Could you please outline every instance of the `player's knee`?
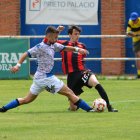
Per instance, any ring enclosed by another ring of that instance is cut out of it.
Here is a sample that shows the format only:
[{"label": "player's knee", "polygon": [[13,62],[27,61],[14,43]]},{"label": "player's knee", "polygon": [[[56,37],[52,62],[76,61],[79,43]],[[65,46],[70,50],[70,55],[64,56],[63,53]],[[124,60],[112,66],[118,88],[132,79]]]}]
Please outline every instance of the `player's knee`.
[{"label": "player's knee", "polygon": [[89,86],[94,87],[99,84],[99,82],[96,78],[92,77],[89,81],[88,84]]}]

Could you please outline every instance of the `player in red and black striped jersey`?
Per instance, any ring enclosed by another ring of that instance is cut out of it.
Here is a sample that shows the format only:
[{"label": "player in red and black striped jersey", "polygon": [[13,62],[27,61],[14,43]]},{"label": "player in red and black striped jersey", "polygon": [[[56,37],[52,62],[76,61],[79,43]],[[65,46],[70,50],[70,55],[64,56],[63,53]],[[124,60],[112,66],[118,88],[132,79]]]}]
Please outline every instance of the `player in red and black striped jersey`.
[{"label": "player in red and black striped jersey", "polygon": [[[61,53],[62,59],[62,67],[64,74],[67,74],[67,84],[70,89],[72,89],[75,94],[79,96],[83,91],[81,87],[86,86],[90,88],[95,87],[95,88],[103,99],[106,101],[109,113],[110,112],[118,112],[118,110],[113,108],[110,104],[108,97],[106,92],[99,82],[94,74],[90,70],[85,67],[83,58],[87,57],[86,56],[79,53],[67,52],[62,51]],[[73,46],[73,47],[86,49],[86,47],[83,43],[79,42],[78,41],[80,36],[81,30],[81,29],[79,26],[73,25],[71,26],[70,26],[68,30],[68,34],[70,38],[70,41],[64,40],[58,40],[57,42],[62,44],[66,46]],[[71,101],[69,109],[73,111],[77,110],[77,108]]]},{"label": "player in red and black striped jersey", "polygon": [[[62,67],[64,74],[67,74],[72,72],[84,70],[85,68],[83,58],[87,55],[81,55],[78,53],[71,53],[62,51],[61,53],[62,59]],[[71,46],[80,48],[85,49],[85,45],[79,42],[73,42],[75,43],[65,40],[58,40],[57,42],[66,46]]]}]

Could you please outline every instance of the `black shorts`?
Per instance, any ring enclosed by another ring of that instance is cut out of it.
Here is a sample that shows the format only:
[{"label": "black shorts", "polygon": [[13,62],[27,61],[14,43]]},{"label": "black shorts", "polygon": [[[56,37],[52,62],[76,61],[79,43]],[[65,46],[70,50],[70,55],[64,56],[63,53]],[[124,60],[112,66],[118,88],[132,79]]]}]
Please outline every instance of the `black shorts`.
[{"label": "black shorts", "polygon": [[87,86],[88,88],[92,88],[92,87],[88,85],[88,81],[90,77],[93,73],[89,70],[83,70],[85,71],[81,71],[73,72],[69,74],[68,75],[67,80],[67,84],[70,89],[77,95],[79,95],[83,92],[82,88],[83,86]]}]

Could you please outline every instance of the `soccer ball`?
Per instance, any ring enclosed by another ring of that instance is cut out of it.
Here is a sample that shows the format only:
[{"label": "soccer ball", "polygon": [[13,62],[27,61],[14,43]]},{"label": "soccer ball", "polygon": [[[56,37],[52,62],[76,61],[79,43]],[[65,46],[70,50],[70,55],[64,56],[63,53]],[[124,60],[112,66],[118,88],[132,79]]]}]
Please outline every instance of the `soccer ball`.
[{"label": "soccer ball", "polygon": [[94,110],[97,112],[101,112],[105,111],[105,110],[107,106],[107,105],[105,100],[101,98],[97,99],[96,98],[93,102],[93,106],[92,104]]}]

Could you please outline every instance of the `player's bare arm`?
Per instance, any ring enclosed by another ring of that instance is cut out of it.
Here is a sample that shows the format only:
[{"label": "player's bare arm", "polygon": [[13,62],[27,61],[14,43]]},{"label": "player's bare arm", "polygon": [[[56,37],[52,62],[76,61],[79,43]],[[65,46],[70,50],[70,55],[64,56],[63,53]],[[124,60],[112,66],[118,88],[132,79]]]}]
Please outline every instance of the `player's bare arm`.
[{"label": "player's bare arm", "polygon": [[28,55],[26,51],[25,53],[23,53],[17,64],[10,69],[12,73],[14,73],[18,72],[21,66],[21,65]]},{"label": "player's bare arm", "polygon": [[86,50],[81,48],[76,47],[66,46],[64,50],[65,51],[71,51],[76,52],[81,54],[85,54],[86,55],[90,53]]},{"label": "player's bare arm", "polygon": [[134,37],[136,35],[131,31],[130,31],[126,33],[128,35],[126,36]]},{"label": "player's bare arm", "polygon": [[130,31],[126,33],[128,35],[126,36],[135,37],[140,37],[140,34],[132,33],[134,32]]}]

